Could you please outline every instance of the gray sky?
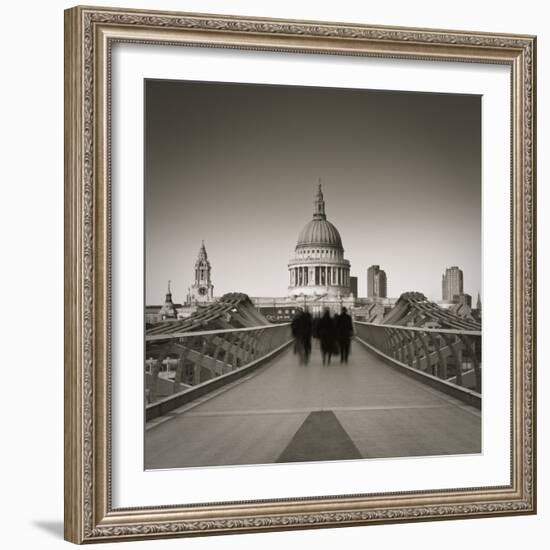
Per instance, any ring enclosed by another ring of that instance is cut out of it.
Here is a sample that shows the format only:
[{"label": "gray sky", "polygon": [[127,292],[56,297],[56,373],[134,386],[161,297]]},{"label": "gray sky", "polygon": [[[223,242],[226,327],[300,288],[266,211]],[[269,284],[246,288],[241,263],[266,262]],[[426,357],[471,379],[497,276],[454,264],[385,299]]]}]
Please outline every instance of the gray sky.
[{"label": "gray sky", "polygon": [[175,301],[182,302],[193,279],[193,267],[203,238],[211,262],[215,296],[237,290],[253,296],[287,296],[288,277],[287,262],[293,255],[299,231],[312,217],[318,178],[322,179],[327,217],[340,231],[347,260],[351,261],[351,274],[359,277],[359,296],[366,296],[366,269],[377,263],[387,272],[389,297],[413,290],[422,292],[432,299],[441,299],[441,276],[447,266],[457,265],[464,270],[464,290],[476,299],[481,278],[481,96],[412,93],[321,88],[147,80],[146,89],[145,189],[146,303],[162,303],[169,278]]}]

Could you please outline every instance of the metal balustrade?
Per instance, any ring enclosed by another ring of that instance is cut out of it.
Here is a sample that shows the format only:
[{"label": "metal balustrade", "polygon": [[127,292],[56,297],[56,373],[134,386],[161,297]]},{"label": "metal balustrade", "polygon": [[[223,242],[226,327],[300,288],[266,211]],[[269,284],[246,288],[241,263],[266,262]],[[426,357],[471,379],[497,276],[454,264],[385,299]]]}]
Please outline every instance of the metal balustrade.
[{"label": "metal balustrade", "polygon": [[[174,407],[189,399],[181,396],[187,394],[192,397],[214,389],[236,378],[235,374],[246,373],[248,367],[259,364],[261,360],[272,356],[292,340],[290,323],[242,328],[146,335],[145,365],[146,381],[146,401],[150,405],[160,401],[165,402],[177,397],[173,402]],[[171,408],[170,403],[164,403],[163,412]]]},{"label": "metal balustrade", "polygon": [[370,346],[391,360],[399,364],[404,364],[411,368],[438,378],[452,384],[473,390],[481,395],[481,331],[412,327],[406,326],[378,324],[355,321],[354,325],[357,336]]}]

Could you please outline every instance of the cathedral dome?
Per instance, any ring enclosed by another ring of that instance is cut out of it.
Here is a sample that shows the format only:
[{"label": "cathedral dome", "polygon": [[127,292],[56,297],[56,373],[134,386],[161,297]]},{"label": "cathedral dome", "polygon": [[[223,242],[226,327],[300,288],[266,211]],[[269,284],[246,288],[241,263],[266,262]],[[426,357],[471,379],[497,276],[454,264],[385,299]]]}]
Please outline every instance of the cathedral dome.
[{"label": "cathedral dome", "polygon": [[304,226],[299,235],[296,248],[312,246],[327,246],[342,249],[342,241],[339,233],[336,227],[326,219],[324,198],[321,188],[320,184],[316,198],[313,219]]},{"label": "cathedral dome", "polygon": [[336,227],[326,219],[313,219],[302,229],[299,235],[297,243],[297,247],[310,246],[329,246],[342,248],[342,243],[340,235]]},{"label": "cathedral dome", "polygon": [[299,234],[295,250],[295,257],[289,261],[289,298],[304,300],[304,308],[306,297],[315,300],[322,296],[324,300],[333,300],[336,308],[341,304],[341,300],[351,296],[350,262],[344,258],[344,251],[340,234],[336,227],[328,221],[325,211],[325,204],[320,182],[319,185],[312,220],[305,225]]}]

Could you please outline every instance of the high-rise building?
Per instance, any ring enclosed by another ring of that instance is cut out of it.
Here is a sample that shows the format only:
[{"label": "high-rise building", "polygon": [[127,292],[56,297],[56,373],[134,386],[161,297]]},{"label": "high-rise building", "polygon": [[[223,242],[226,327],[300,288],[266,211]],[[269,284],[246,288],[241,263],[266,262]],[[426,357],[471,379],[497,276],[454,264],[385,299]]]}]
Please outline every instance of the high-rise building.
[{"label": "high-rise building", "polygon": [[352,295],[356,298],[357,298],[358,294],[358,277],[354,276],[350,276],[350,290]]},{"label": "high-rise building", "polygon": [[463,271],[456,266],[453,266],[446,269],[445,273],[442,276],[442,298],[444,301],[453,302],[455,295],[463,295]]},{"label": "high-rise building", "polygon": [[380,269],[380,265],[371,265],[367,271],[367,297],[372,298],[387,298],[387,279],[385,271]]}]

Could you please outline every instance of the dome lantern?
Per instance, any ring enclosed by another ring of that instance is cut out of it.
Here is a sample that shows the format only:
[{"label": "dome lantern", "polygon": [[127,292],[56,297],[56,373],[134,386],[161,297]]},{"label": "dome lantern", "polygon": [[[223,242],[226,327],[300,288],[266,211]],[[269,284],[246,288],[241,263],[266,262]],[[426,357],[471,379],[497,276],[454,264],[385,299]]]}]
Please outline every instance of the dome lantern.
[{"label": "dome lantern", "polygon": [[315,203],[314,219],[326,220],[325,207],[324,197],[322,191],[321,183],[319,181],[318,187],[318,191]]}]

